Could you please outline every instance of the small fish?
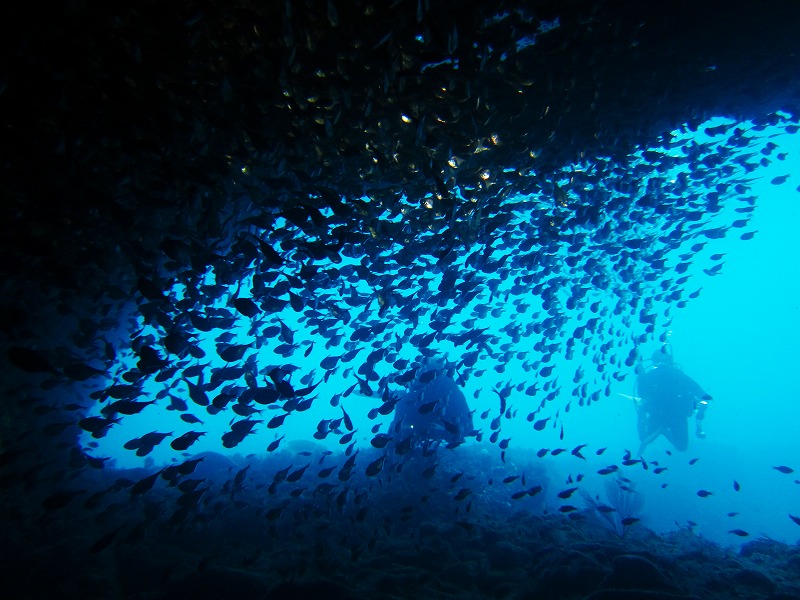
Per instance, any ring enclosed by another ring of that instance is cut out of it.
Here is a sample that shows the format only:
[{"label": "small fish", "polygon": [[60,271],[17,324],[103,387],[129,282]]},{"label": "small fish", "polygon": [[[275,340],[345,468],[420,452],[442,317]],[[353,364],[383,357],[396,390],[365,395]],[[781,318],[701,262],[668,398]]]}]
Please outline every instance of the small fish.
[{"label": "small fish", "polygon": [[286,481],[290,483],[294,483],[300,480],[306,470],[310,465],[306,465],[301,467],[290,473],[286,477]]},{"label": "small fish", "polygon": [[558,493],[557,496],[562,499],[565,499],[570,498],[573,494],[578,488],[577,487],[573,487],[564,490]]},{"label": "small fish", "polygon": [[64,375],[69,378],[76,381],[83,381],[96,376],[109,376],[105,370],[98,369],[86,364],[80,363],[72,363],[74,364],[66,365],[62,370]]},{"label": "small fish", "polygon": [[41,504],[44,509],[49,511],[64,508],[77,496],[86,492],[85,488],[76,490],[62,490],[54,492],[43,500]]},{"label": "small fish", "polygon": [[271,452],[275,451],[278,447],[281,441],[282,440],[283,440],[285,436],[282,436],[270,443],[267,447],[267,452]]},{"label": "small fish", "polygon": [[111,545],[119,532],[126,526],[124,525],[118,527],[110,532],[97,539],[94,544],[90,547],[89,552],[93,554],[100,552]]},{"label": "small fish", "polygon": [[728,531],[731,533],[740,537],[745,537],[749,536],[749,533],[741,529],[733,529]]},{"label": "small fish", "polygon": [[238,312],[247,317],[252,318],[259,314],[261,311],[252,299],[248,298],[237,298],[233,300],[234,306]]},{"label": "small fish", "polygon": [[288,417],[290,413],[285,413],[281,415],[277,415],[271,419],[267,424],[267,428],[272,429],[278,428],[283,425],[284,421]]},{"label": "small fish", "polygon": [[775,466],[773,468],[781,473],[785,474],[789,474],[794,472],[794,469],[791,468],[787,466]]},{"label": "small fish", "polygon": [[392,442],[393,437],[387,434],[379,434],[374,435],[376,436],[370,442],[373,447],[380,449],[384,448],[391,440]]},{"label": "small fish", "polygon": [[468,488],[461,488],[458,493],[454,496],[454,500],[459,501],[466,499],[471,493],[471,490]]},{"label": "small fish", "polygon": [[131,496],[136,496],[144,494],[152,488],[155,482],[159,475],[161,475],[162,471],[159,471],[138,481],[131,487],[130,492]]},{"label": "small fish", "polygon": [[38,373],[45,372],[58,374],[58,372],[42,354],[35,350],[24,347],[13,346],[8,349],[7,354],[9,360],[12,364],[26,372],[31,373]]},{"label": "small fish", "polygon": [[572,450],[571,453],[572,455],[577,457],[578,458],[585,460],[585,457],[581,454],[581,450],[587,445],[585,444],[581,444]]},{"label": "small fish", "polygon": [[786,174],[788,175],[777,176],[772,179],[771,179],[770,183],[773,185],[780,185],[786,182],[790,176],[790,174]]},{"label": "small fish", "polygon": [[421,405],[417,409],[420,414],[428,414],[432,412],[438,403],[438,401],[429,402]]},{"label": "small fish", "polygon": [[697,496],[702,497],[700,498],[705,498],[709,496],[713,495],[712,492],[702,489],[701,489],[696,492]]},{"label": "small fish", "polygon": [[381,472],[386,458],[385,454],[374,461],[373,461],[368,465],[365,472],[368,477],[373,477],[377,475]]},{"label": "small fish", "polygon": [[187,449],[202,436],[207,434],[203,432],[190,431],[180,436],[171,442],[170,445],[175,451],[183,451]]},{"label": "small fish", "polygon": [[337,467],[336,466],[332,466],[321,470],[318,473],[318,477],[321,478],[326,478],[330,476]]}]

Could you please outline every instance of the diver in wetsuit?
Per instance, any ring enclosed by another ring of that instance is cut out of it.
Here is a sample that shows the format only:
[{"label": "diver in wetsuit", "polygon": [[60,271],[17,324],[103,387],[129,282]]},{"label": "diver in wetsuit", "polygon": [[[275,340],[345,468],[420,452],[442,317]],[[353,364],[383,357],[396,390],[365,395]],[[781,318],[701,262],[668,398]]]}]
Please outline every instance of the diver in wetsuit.
[{"label": "diver in wetsuit", "polygon": [[695,414],[695,433],[698,438],[705,438],[702,424],[708,403],[712,398],[674,362],[670,350],[666,345],[652,355],[652,366],[638,376],[634,396],[634,400],[638,416],[638,432],[641,443],[638,453],[640,457],[648,445],[661,435],[665,436],[678,451],[685,451],[688,446],[688,417]]},{"label": "diver in wetsuit", "polygon": [[398,441],[398,445],[422,449],[423,454],[429,454],[444,442],[448,448],[453,448],[463,443],[467,437],[473,437],[478,434],[473,425],[472,415],[464,395],[458,385],[451,377],[447,368],[440,362],[420,368],[418,377],[411,385],[408,391],[396,404],[394,417],[389,431]]}]

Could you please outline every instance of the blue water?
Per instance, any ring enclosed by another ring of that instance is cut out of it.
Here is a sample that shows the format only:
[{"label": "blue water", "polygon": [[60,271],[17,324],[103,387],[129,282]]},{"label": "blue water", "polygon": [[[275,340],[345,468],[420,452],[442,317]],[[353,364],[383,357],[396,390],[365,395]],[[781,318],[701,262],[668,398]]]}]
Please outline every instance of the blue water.
[{"label": "blue water", "polygon": [[[782,185],[771,183],[774,177],[800,172],[800,136],[787,134],[780,126],[748,134],[752,139],[745,151],[759,153],[767,141],[775,144],[768,165],[732,176],[748,179],[756,207],[745,228],[731,228],[723,239],[686,238],[666,255],[666,277],[676,278],[668,268],[689,261],[683,303],[659,293],[660,279],[645,281],[638,299],[618,291],[625,286],[590,289],[576,309],[566,305],[578,271],[568,263],[567,245],[562,244],[560,253],[547,257],[565,285],[554,293],[564,307],[563,335],[550,339],[541,331],[516,337],[510,327],[522,331],[544,321],[543,298],[533,291],[508,293],[516,281],[501,281],[496,294],[483,293],[461,308],[448,331],[460,331],[463,322],[497,336],[491,345],[500,358],[482,353],[474,366],[459,369],[466,381],[463,389],[484,438],[451,451],[457,453],[473,445],[512,471],[515,461],[528,463],[540,449],[566,448],[565,452],[540,459],[549,479],[545,509],[553,512],[566,503],[555,495],[582,475],[581,490],[603,498],[610,477],[596,473],[638,447],[633,395],[636,366],[623,362],[635,351],[644,360],[666,339],[678,364],[714,397],[705,420],[706,439],[691,438],[687,453],[675,452],[662,437],[646,450],[647,469],[636,463],[619,471],[642,496],[641,524],[660,532],[686,528],[728,547],[761,536],[794,544],[800,536],[800,529],[787,516],[798,513],[796,474],[782,474],[772,467],[783,465],[798,469],[797,426],[800,421],[800,386],[797,382],[800,273],[793,242],[798,218],[798,178],[792,174]],[[138,415],[127,416],[102,439],[82,438],[85,450],[94,456],[111,457],[116,467],[162,466],[206,450],[243,457],[267,457],[266,446],[280,438],[279,450],[334,453],[332,465],[346,448],[335,433],[320,441],[313,438],[320,420],[342,418],[344,409],[353,421],[355,448],[368,448],[375,431],[386,432],[393,415],[369,417],[382,400],[362,394],[354,374],[373,349],[367,342],[347,343],[362,310],[370,321],[378,311],[373,289],[363,282],[354,288],[371,304],[349,307],[351,322],[340,326],[342,338],[326,349],[326,339],[289,306],[277,315],[291,331],[297,348],[285,358],[273,351],[283,341],[273,339],[256,349],[249,319],[240,315],[230,343],[253,344],[260,368],[291,364],[297,368],[290,381],[295,389],[319,383],[310,410],[290,413],[280,427],[269,429],[266,422],[283,412],[277,406],[263,407],[255,432],[233,449],[222,448],[221,437],[236,418],[230,409],[212,416],[189,399],[187,384],[179,377],[145,384],[146,399],[161,398]],[[417,358],[416,349],[406,340],[416,333],[431,333],[426,322],[436,307],[422,305],[422,319],[417,327],[402,319],[379,335],[379,344],[392,356],[375,367],[381,378],[393,371],[392,361]],[[502,420],[498,440],[509,440],[503,457],[498,443],[489,443],[490,423],[498,414],[499,400],[494,390],[514,386],[508,402],[513,414]],[[152,431],[174,434],[143,459],[123,447],[126,441]],[[732,199],[702,224],[706,228],[722,227],[750,215],[735,211],[749,202]],[[112,372],[117,378],[136,361],[125,347],[129,323],[123,323],[114,342],[120,359]],[[207,381],[211,369],[224,364],[216,355],[213,338],[223,332],[216,330],[196,341],[207,355],[201,360]],[[591,304],[600,307],[598,323],[570,352],[565,344],[574,328],[591,316]],[[322,359],[343,354],[356,345],[365,347],[352,362],[342,363],[323,383]],[[179,419],[180,412],[167,410],[168,393],[183,400],[203,424],[189,425]],[[183,456],[169,447],[170,440],[190,430],[206,432]],[[725,140],[704,137],[702,128],[731,121],[713,120],[693,132],[674,132],[674,149],[682,138],[714,144]],[[435,291],[441,279],[440,269],[430,260],[420,260],[428,290]],[[567,166],[560,184],[572,194],[571,177],[582,172],[592,177],[592,163]],[[466,349],[438,339],[432,347],[453,362],[459,361]],[[494,246],[493,261],[512,251],[521,238]],[[154,334],[129,304],[133,330]],[[637,317],[644,311],[656,315],[652,333]],[[395,291],[418,302],[419,280],[408,289]],[[506,204],[547,201],[545,196],[509,199]],[[643,236],[652,235],[657,224],[636,224]],[[581,256],[602,258],[602,250],[581,249]],[[523,225],[529,212],[522,204],[516,214]],[[707,243],[696,255],[689,248],[700,240]],[[543,431],[534,430],[532,422],[547,418]],[[531,397],[523,391],[536,383],[540,389]],[[570,452],[583,443],[583,460]],[[217,303],[225,307],[235,285]],[[466,262],[469,250],[461,251],[456,263]],[[509,512],[525,505],[508,500]],[[735,536],[732,529],[746,530],[750,537]],[[585,504],[577,495],[570,501],[582,509]],[[742,233],[756,231],[750,240],[741,240]],[[553,371],[544,377],[540,369],[553,365]],[[709,259],[713,254],[725,254],[721,262]],[[214,283],[213,273],[207,273],[205,283]],[[632,167],[638,160],[636,153],[628,159]],[[267,317],[262,327],[278,323]],[[591,399],[579,406],[581,394]],[[697,490],[712,492],[699,498]],[[183,289],[173,290],[179,300]],[[352,290],[339,290],[345,298]]]}]

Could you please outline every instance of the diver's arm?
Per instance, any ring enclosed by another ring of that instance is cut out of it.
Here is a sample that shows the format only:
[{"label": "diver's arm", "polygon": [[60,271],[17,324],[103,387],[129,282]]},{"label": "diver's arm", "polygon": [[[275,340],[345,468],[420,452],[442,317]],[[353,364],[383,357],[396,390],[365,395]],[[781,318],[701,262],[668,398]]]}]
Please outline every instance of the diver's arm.
[{"label": "diver's arm", "polygon": [[695,418],[696,426],[696,437],[705,439],[706,435],[703,429],[702,423],[705,417],[705,414],[709,401],[713,398],[709,395],[704,393],[700,399],[696,406]]}]

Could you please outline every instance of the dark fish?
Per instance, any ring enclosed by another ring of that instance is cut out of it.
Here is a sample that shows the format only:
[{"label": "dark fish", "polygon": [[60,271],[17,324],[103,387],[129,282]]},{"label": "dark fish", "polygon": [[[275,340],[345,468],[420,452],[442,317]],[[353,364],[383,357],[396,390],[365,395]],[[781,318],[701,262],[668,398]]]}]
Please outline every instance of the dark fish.
[{"label": "dark fish", "polygon": [[548,418],[542,419],[539,420],[535,422],[533,426],[536,431],[541,431],[546,427],[548,420],[549,422],[549,416]]},{"label": "dark fish", "polygon": [[775,466],[773,468],[781,473],[785,474],[789,474],[794,472],[794,469],[791,468],[787,466]]},{"label": "dark fish", "polygon": [[114,399],[127,399],[140,393],[140,388],[138,385],[128,384],[115,384],[106,389],[106,392],[108,396]]},{"label": "dark fish", "polygon": [[420,414],[428,414],[432,412],[438,403],[438,401],[433,401],[420,405],[417,409]]},{"label": "dark fish", "polygon": [[245,352],[249,349],[249,345],[224,345],[222,344],[217,346],[217,353],[221,359],[227,362],[234,362],[239,360],[244,356]]},{"label": "dark fish", "polygon": [[321,361],[320,366],[327,371],[335,369],[339,361],[343,357],[339,356],[328,356]]},{"label": "dark fish", "polygon": [[250,467],[249,463],[248,465],[238,471],[235,475],[233,481],[233,489],[241,489],[244,482],[246,476]]},{"label": "dark fish", "polygon": [[71,421],[62,422],[52,423],[47,425],[42,429],[42,433],[47,436],[52,437],[58,436],[62,434],[65,430],[75,423]]},{"label": "dark fish", "polygon": [[246,436],[254,433],[252,431],[256,424],[264,422],[260,420],[246,419],[235,422],[231,425],[231,431],[227,432],[221,436],[223,442],[223,446],[227,448],[233,448],[243,441]]},{"label": "dark fish", "polygon": [[738,492],[739,490],[740,492],[741,487],[738,481],[734,480],[733,485],[734,490]]},{"label": "dark fish", "polygon": [[344,425],[347,430],[352,432],[354,429],[352,421],[350,417],[346,411],[345,411],[344,407],[340,405],[340,409],[342,410],[343,416]]},{"label": "dark fish", "polygon": [[85,488],[76,490],[60,490],[53,493],[44,499],[41,504],[44,509],[49,511],[63,508],[70,504],[74,498],[86,492]]},{"label": "dark fish", "polygon": [[155,401],[148,401],[144,402],[128,400],[118,400],[101,409],[101,413],[105,415],[111,415],[115,414],[130,415],[138,414],[140,412],[146,407],[155,403]]},{"label": "dark fish", "polygon": [[572,450],[571,453],[572,455],[584,460],[586,458],[582,455],[580,451],[587,445],[585,444],[581,444]]},{"label": "dark fish", "polygon": [[623,526],[623,527],[627,527],[636,523],[640,521],[640,519],[639,518],[631,517],[625,517],[627,518],[623,518],[620,522]]},{"label": "dark fish", "polygon": [[749,533],[741,529],[733,529],[728,532],[736,535],[740,537],[745,537],[749,536]]},{"label": "dark fish", "polygon": [[163,472],[159,471],[138,481],[131,487],[130,492],[131,496],[136,496],[144,494],[152,488],[159,475]]},{"label": "dark fish", "polygon": [[251,298],[235,298],[233,301],[234,306],[238,312],[247,317],[252,318],[259,314],[261,310]]},{"label": "dark fish", "polygon": [[198,439],[206,433],[204,432],[200,432],[190,431],[180,436],[171,442],[170,446],[177,451],[183,451],[187,449]]},{"label": "dark fish", "polygon": [[284,438],[286,436],[282,436],[270,443],[267,447],[267,452],[271,452],[275,451],[278,447],[280,443]]},{"label": "dark fish", "polygon": [[336,466],[332,466],[321,470],[318,473],[318,477],[321,478],[326,478],[330,476],[336,469],[337,468]]},{"label": "dark fish", "polygon": [[780,185],[786,182],[790,176],[790,174],[786,174],[788,175],[777,176],[772,179],[771,179],[770,183],[774,185]]},{"label": "dark fish", "polygon": [[365,472],[368,477],[373,477],[380,473],[383,467],[386,457],[385,455],[373,461],[368,465]]},{"label": "dark fish", "polygon": [[615,466],[610,466],[608,467],[602,468],[598,470],[597,471],[598,474],[603,475],[607,475],[616,472],[619,468]]},{"label": "dark fish", "polygon": [[283,266],[283,261],[282,257],[278,254],[270,244],[262,240],[259,240],[259,247],[265,258],[270,263],[274,266]]},{"label": "dark fish", "polygon": [[182,475],[188,475],[192,473],[200,462],[204,460],[204,457],[200,457],[202,458],[188,460],[184,462],[177,466],[178,472]]},{"label": "dark fish", "polygon": [[209,400],[202,386],[194,384],[188,380],[184,380],[188,387],[189,391],[189,395],[192,400],[196,404],[200,406],[209,406]]},{"label": "dark fish", "polygon": [[272,429],[278,428],[278,427],[282,426],[285,420],[289,416],[289,412],[281,415],[277,415],[270,420],[267,424],[267,428]]},{"label": "dark fish", "polygon": [[224,381],[233,381],[237,380],[244,375],[246,371],[243,367],[226,366],[213,370],[210,378],[210,382],[212,386],[220,383]]},{"label": "dark fish", "polygon": [[471,490],[468,488],[461,488],[454,497],[454,500],[459,501],[461,501],[465,499],[471,494]]},{"label": "dark fish", "polygon": [[81,419],[78,423],[80,428],[92,434],[92,437],[96,438],[96,439],[104,437],[111,426],[120,422],[120,418],[107,418],[94,416]]},{"label": "dark fish", "polygon": [[569,499],[578,488],[576,487],[572,487],[574,488],[569,488],[562,491],[557,494],[557,496],[561,499]]},{"label": "dark fish", "polygon": [[109,376],[105,370],[95,368],[89,365],[82,363],[74,363],[65,366],[62,370],[65,376],[76,381],[84,381],[96,376]]},{"label": "dark fish", "polygon": [[116,528],[110,532],[97,539],[89,549],[89,552],[93,554],[98,553],[102,551],[111,545],[118,534],[126,525],[123,525]]},{"label": "dark fish", "polygon": [[284,511],[288,505],[284,504],[270,509],[266,512],[266,516],[268,520],[273,521],[279,519]]},{"label": "dark fish", "polygon": [[9,360],[12,364],[26,372],[30,373],[45,372],[58,374],[58,372],[42,354],[35,350],[18,346],[13,346],[8,349],[7,354]]},{"label": "dark fish", "polygon": [[702,489],[697,491],[697,496],[704,498],[712,495],[712,492],[711,492]]}]

